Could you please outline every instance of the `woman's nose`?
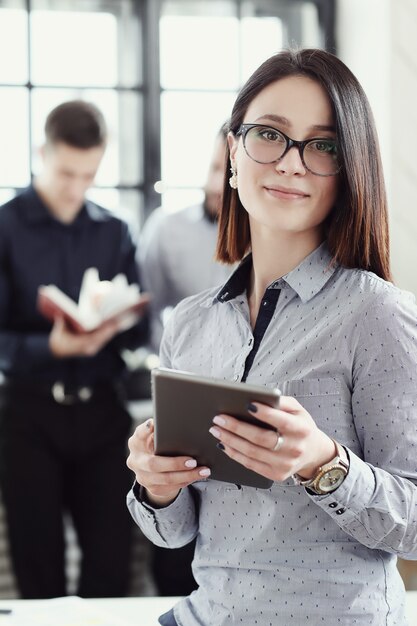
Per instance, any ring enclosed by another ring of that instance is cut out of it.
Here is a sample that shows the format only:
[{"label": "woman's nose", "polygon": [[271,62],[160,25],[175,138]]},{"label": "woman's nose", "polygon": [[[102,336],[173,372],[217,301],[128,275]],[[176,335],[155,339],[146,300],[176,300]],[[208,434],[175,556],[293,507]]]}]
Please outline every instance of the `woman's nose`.
[{"label": "woman's nose", "polygon": [[300,151],[297,146],[292,146],[284,156],[277,162],[276,166],[276,170],[283,174],[292,175],[298,174],[302,175],[306,174],[306,169],[302,161]]}]

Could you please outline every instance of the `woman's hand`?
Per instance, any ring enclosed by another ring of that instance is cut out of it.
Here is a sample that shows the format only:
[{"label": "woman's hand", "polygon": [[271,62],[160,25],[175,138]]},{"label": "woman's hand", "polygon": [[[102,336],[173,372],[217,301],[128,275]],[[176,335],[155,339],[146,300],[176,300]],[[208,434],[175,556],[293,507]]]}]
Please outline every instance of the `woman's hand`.
[{"label": "woman's hand", "polygon": [[126,465],[135,473],[136,481],[146,489],[149,503],[159,506],[166,506],[176,498],[181,489],[202,478],[207,478],[210,474],[209,467],[197,467],[197,461],[189,456],[168,457],[154,455],[154,431],[153,420],[151,419],[137,427],[134,433],[130,438],[128,442],[130,452]]},{"label": "woman's hand", "polygon": [[274,481],[282,481],[294,474],[298,474],[307,479],[315,475],[317,469],[335,456],[335,446],[333,440],[319,429],[310,415],[295,398],[288,396],[281,396],[278,410],[259,403],[250,404],[255,410],[250,411],[256,418],[272,426],[276,431],[267,430],[244,422],[228,415],[220,414],[213,419],[213,426],[210,430],[211,434],[220,440],[226,454],[246,467]]}]

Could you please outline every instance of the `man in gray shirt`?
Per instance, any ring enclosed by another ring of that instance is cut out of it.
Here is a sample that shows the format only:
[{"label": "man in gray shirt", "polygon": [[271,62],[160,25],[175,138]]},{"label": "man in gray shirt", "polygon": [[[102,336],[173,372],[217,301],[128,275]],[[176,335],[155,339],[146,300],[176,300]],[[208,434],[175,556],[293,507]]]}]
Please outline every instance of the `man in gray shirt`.
[{"label": "man in gray shirt", "polygon": [[[153,212],[147,221],[141,235],[140,255],[139,260],[143,287],[152,294],[151,311],[151,332],[150,347],[157,354],[165,322],[173,308],[184,298],[197,293],[207,288],[223,284],[231,272],[231,267],[214,261],[217,233],[217,221],[220,198],[222,190],[227,128],[225,124],[219,131],[215,141],[204,190],[204,201],[200,204],[187,207],[175,213],[166,213],[162,207]],[[195,588],[195,582],[191,572],[191,563],[194,552],[194,543],[173,551],[154,546],[152,568],[155,581],[160,595],[186,595]]]},{"label": "man in gray shirt", "polygon": [[153,212],[147,221],[141,235],[140,255],[139,260],[144,289],[152,293],[151,316],[151,348],[158,354],[164,324],[171,310],[184,298],[197,293],[207,288],[223,284],[231,272],[231,268],[214,261],[217,233],[217,219],[220,196],[222,191],[225,154],[226,130],[224,125],[217,134],[204,189],[205,196],[202,204],[187,207],[175,213],[166,213],[162,207]]}]

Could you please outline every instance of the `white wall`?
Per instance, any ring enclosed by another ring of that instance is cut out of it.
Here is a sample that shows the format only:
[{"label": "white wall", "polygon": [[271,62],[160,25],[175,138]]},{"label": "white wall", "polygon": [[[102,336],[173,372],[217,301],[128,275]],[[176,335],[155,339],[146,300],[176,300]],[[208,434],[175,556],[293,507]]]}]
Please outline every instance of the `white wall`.
[{"label": "white wall", "polygon": [[391,92],[391,125],[392,195],[392,249],[393,267],[397,283],[417,294],[417,160],[413,146],[417,146],[417,3],[413,0],[392,0],[392,25],[393,43],[391,51],[392,59]]},{"label": "white wall", "polygon": [[417,158],[413,159],[412,144],[417,145],[417,3],[413,0],[338,0],[338,16],[337,33],[339,44],[339,54],[360,80],[367,94],[373,109],[380,140],[390,206],[392,265],[396,284],[417,294]]}]

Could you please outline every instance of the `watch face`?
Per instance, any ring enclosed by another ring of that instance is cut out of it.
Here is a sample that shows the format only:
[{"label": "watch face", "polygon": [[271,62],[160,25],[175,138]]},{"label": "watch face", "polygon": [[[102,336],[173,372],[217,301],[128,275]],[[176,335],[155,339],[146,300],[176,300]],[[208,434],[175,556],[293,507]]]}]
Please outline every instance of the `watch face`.
[{"label": "watch face", "polygon": [[346,475],[346,471],[338,466],[334,468],[330,469],[322,475],[317,484],[319,490],[325,493],[335,490],[343,481]]}]

